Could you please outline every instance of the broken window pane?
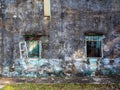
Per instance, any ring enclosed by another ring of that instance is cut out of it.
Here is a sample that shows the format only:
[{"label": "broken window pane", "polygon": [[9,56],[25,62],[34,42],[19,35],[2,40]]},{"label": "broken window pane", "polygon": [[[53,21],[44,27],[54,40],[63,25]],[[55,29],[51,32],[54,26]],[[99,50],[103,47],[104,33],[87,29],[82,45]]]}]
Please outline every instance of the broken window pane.
[{"label": "broken window pane", "polygon": [[34,58],[38,58],[39,56],[39,41],[31,40],[26,41],[27,43],[28,53],[28,57]]},{"label": "broken window pane", "polygon": [[25,35],[26,44],[27,44],[28,57],[31,58],[40,58],[41,56],[41,52],[42,48],[41,45],[40,36],[38,35]]}]

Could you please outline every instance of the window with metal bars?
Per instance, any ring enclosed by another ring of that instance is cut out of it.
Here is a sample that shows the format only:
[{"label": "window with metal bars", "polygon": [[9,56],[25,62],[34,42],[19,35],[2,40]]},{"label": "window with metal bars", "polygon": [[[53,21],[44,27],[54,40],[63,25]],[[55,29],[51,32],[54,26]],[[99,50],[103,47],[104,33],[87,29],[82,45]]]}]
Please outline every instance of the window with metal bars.
[{"label": "window with metal bars", "polygon": [[85,38],[86,47],[86,51],[87,57],[102,57],[102,51],[101,47],[102,43],[102,36],[96,35],[86,35]]}]

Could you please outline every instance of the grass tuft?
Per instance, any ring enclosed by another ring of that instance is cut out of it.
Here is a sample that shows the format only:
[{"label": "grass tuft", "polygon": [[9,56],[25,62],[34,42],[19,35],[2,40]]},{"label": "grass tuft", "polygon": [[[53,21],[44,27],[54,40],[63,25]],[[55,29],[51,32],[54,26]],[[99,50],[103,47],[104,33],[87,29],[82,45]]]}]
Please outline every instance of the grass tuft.
[{"label": "grass tuft", "polygon": [[17,84],[13,85],[7,85],[0,90],[120,90],[120,84]]}]

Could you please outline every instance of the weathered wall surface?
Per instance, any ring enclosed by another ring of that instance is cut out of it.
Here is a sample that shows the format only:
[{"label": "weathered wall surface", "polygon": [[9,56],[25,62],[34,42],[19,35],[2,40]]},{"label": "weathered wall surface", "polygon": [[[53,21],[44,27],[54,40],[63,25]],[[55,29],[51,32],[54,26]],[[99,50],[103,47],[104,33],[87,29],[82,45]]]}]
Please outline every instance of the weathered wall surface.
[{"label": "weathered wall surface", "polygon": [[43,58],[56,58],[63,59],[63,60],[67,57],[69,57],[74,60],[76,58],[81,58],[85,57],[85,50],[84,33],[87,32],[94,32],[101,33],[106,36],[103,42],[104,56],[105,57],[112,58],[116,58],[120,57],[120,5],[120,1],[118,0],[51,0],[51,17],[44,17],[43,8],[43,0],[4,0],[6,5],[5,4],[5,9],[3,13],[3,19],[4,27],[0,29],[3,30],[2,39],[3,37],[3,42],[2,42],[4,47],[2,52],[3,54],[4,59],[2,63],[9,66],[12,65],[12,64],[15,59],[20,57],[19,50],[19,42],[24,40],[25,39],[23,35],[41,35],[41,39],[42,39],[44,43],[44,35],[48,36],[48,40],[47,45],[48,43],[48,48],[44,50]]},{"label": "weathered wall surface", "polygon": [[[100,0],[70,0],[66,1],[62,0],[51,0],[51,18],[47,17],[44,17],[43,12],[43,1],[41,0],[31,0],[21,1],[17,3],[17,1],[11,2],[6,0],[6,4],[7,4],[5,11],[5,17],[4,15],[5,21],[5,30],[14,34],[22,35],[31,34],[42,34],[49,35],[49,57],[53,58],[57,58],[60,57],[64,58],[65,54],[67,56],[71,56],[76,52],[79,50],[83,52],[84,52],[83,45],[84,47],[84,32],[90,31],[101,32],[106,35],[105,44],[110,41],[116,38],[117,37],[113,38],[112,34],[116,34],[116,32],[119,32],[119,22],[120,24],[119,17],[119,5],[118,5],[120,2],[115,0],[108,0],[110,1],[104,0],[106,1]],[[17,40],[13,40],[14,43]]]},{"label": "weathered wall surface", "polygon": [[[109,53],[111,53],[107,56],[113,55],[113,56],[110,57],[115,57],[114,55],[112,52],[114,48],[113,49],[115,42],[113,40],[118,37],[119,38],[119,33],[114,39],[113,37],[113,33],[114,31],[114,35],[120,31],[119,28],[120,19],[118,19],[119,17],[119,10],[120,8],[118,4],[120,2],[115,0],[116,1],[111,0],[107,1],[107,0],[68,0],[62,0],[58,1],[53,1],[53,5],[56,8],[52,9],[52,13],[51,28],[53,31],[53,33],[57,30],[56,34],[55,34],[60,40],[58,45],[60,45],[62,46],[62,50],[59,55],[62,56],[71,56],[75,54],[73,53],[79,52],[79,50],[84,53],[84,32],[91,31],[96,32],[100,32],[104,34],[106,38],[105,37],[104,43],[105,45],[106,43],[109,48],[109,49],[112,48],[112,50],[109,50]],[[55,37],[55,42],[57,45],[57,40]],[[111,43],[109,43],[113,45],[109,46],[108,44],[110,41]],[[118,51],[116,54],[119,57]],[[113,38],[112,42],[111,42],[111,38]],[[117,41],[115,40],[117,44],[117,42],[119,42],[119,40]],[[55,53],[56,49],[53,53]],[[114,29],[119,29],[117,30]],[[60,37],[58,36],[61,35]],[[54,37],[53,38],[54,40]],[[106,57],[106,54],[105,55]]]}]

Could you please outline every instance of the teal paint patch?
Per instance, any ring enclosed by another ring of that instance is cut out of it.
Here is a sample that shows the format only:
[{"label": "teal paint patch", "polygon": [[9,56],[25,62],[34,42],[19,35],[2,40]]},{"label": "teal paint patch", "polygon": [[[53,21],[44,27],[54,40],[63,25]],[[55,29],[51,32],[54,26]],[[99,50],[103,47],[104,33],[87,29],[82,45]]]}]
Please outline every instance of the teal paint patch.
[{"label": "teal paint patch", "polygon": [[[9,70],[9,66],[5,66],[3,69],[3,74],[2,74],[3,76],[12,77],[46,77],[52,75],[56,76],[65,75],[64,73],[64,69],[65,71],[68,67],[68,71],[69,69],[68,65],[66,65],[66,69],[62,68],[61,65],[63,64],[60,59],[48,59],[31,58],[27,59],[19,59],[15,60],[15,71],[10,72]],[[76,69],[76,73],[79,73],[83,75],[83,76],[87,75],[92,76],[94,76],[96,72],[98,67],[97,66],[97,58],[90,58],[89,60],[90,64],[85,63],[87,62],[74,61],[73,63]],[[108,59],[104,59],[102,60],[106,60],[106,61],[101,62],[103,61],[101,60],[100,73],[104,75],[118,75],[120,74],[120,70],[119,66],[120,64],[120,60],[118,57],[113,64],[109,64],[108,62],[106,63],[107,60]],[[74,70],[73,73],[71,74],[74,74]]]},{"label": "teal paint patch", "polygon": [[101,41],[103,38],[103,36],[85,36],[85,40],[90,41]]}]

